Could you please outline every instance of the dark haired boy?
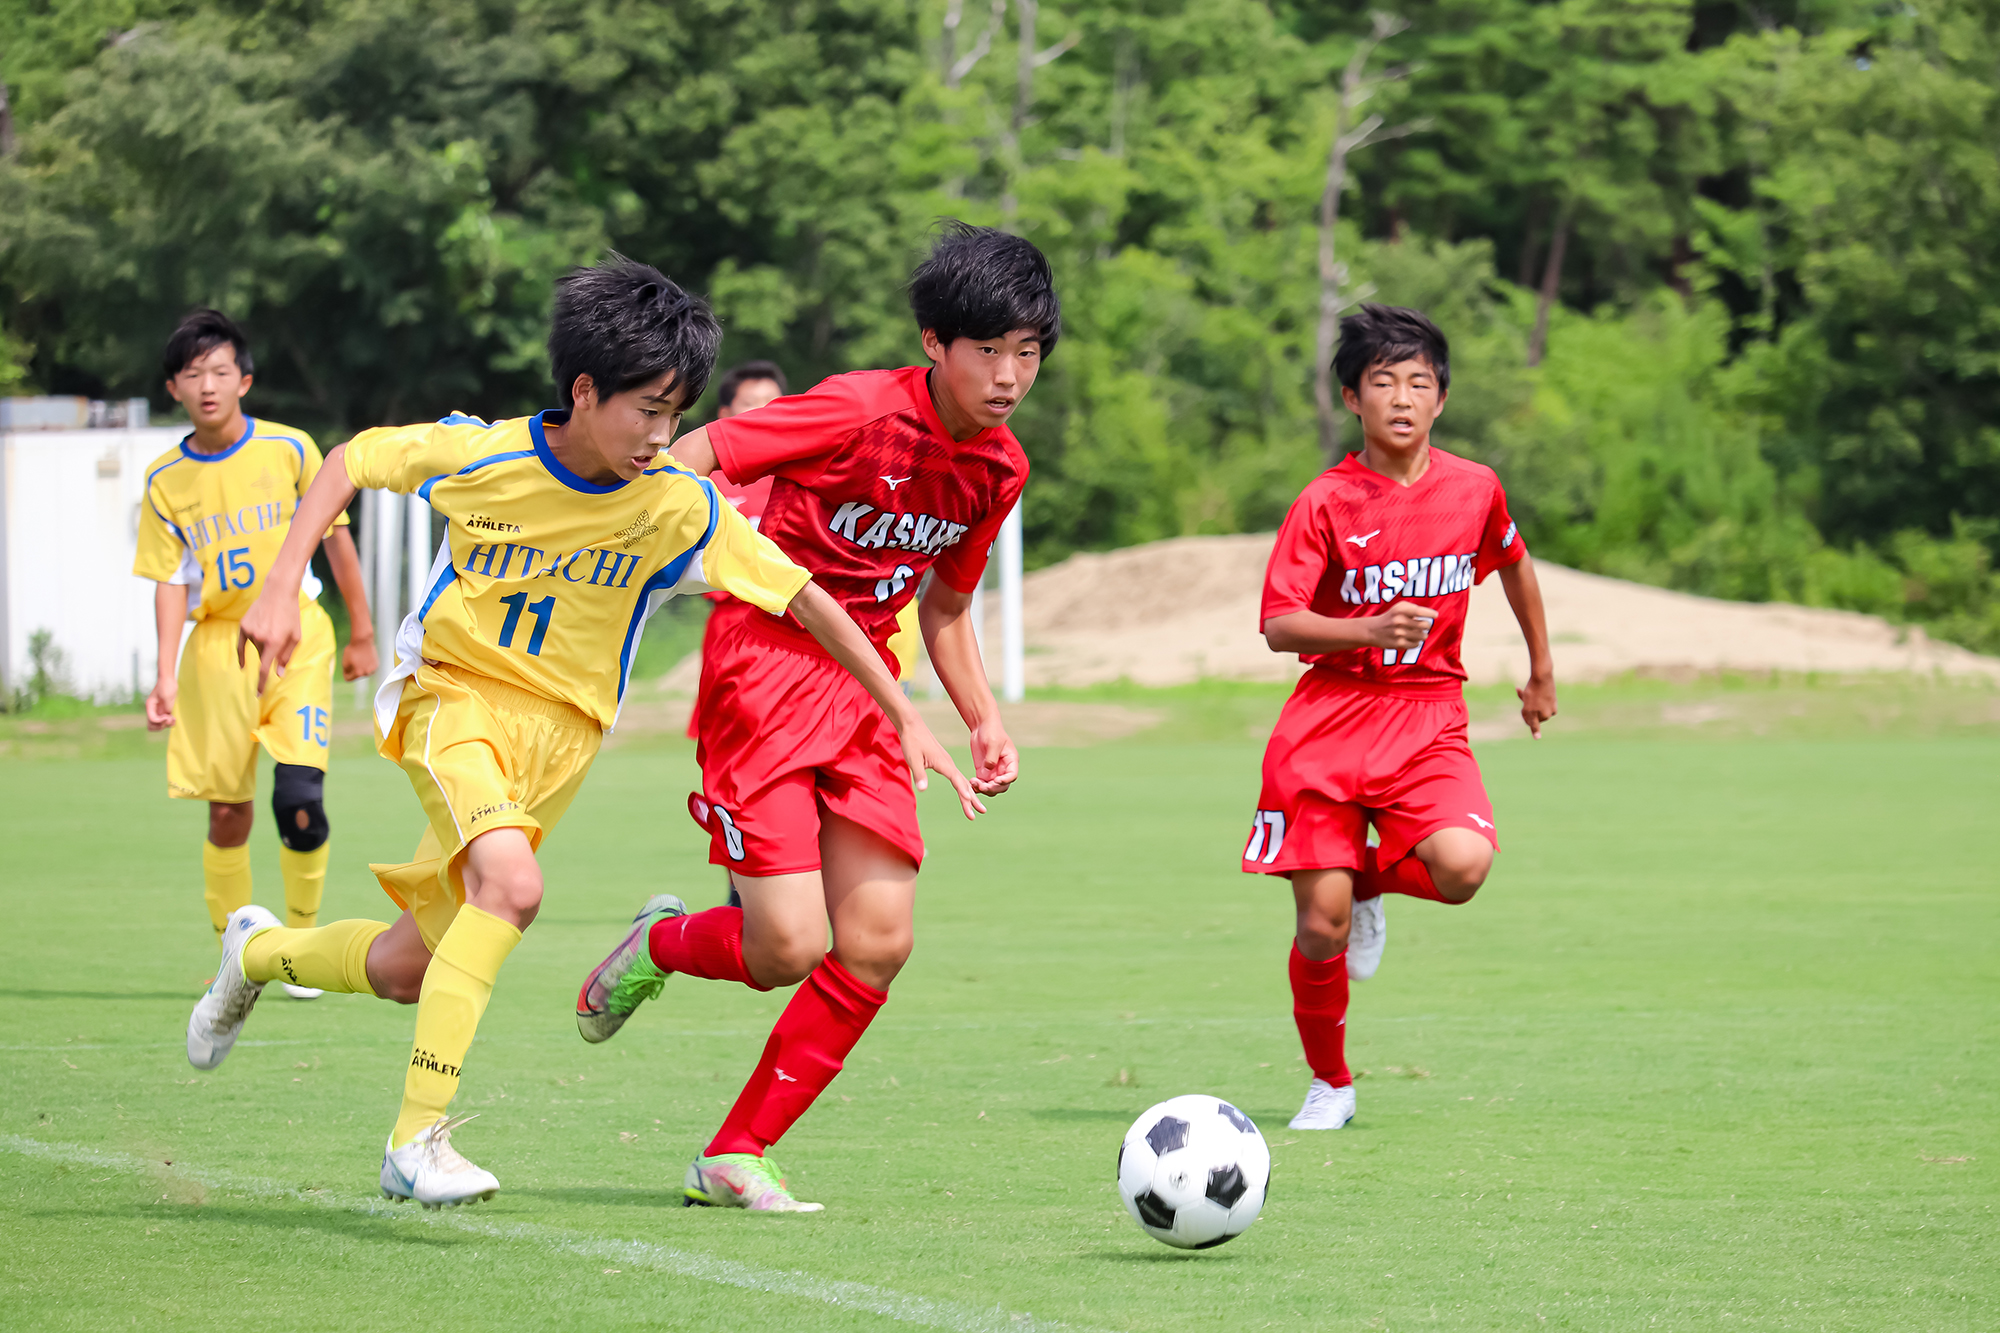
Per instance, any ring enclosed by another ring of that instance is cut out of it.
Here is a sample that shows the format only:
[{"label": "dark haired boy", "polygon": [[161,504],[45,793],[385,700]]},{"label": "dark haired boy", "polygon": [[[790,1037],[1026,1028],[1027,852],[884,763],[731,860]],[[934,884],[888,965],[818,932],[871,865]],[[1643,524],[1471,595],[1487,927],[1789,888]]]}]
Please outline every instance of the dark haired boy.
[{"label": "dark haired boy", "polygon": [[[911,791],[895,767],[885,718],[788,619],[747,614],[705,663],[699,753],[704,785],[689,807],[711,836],[711,861],[729,868],[743,903],[690,915],[665,895],[648,902],[622,943],[584,980],[576,1012],[585,1040],[604,1041],[675,972],[767,990],[800,982],[720,1131],[690,1165],[683,1190],[690,1203],[779,1211],[818,1210],[794,1198],[767,1152],[831,1082],[887,997],[886,989],[910,954],[915,881],[924,852]],[[887,663],[897,616],[930,573],[918,614],[933,665],[971,732],[975,791],[997,795],[1016,779],[1019,761],[985,677],[969,612],[995,534],[1021,494],[1029,466],[1007,423],[1060,334],[1060,309],[1048,263],[1031,243],[999,231],[950,223],[909,284],[928,365],[834,376],[807,392],[693,432],[674,452],[696,473],[721,469],[739,483],[775,477],[761,529],[847,606]]]},{"label": "dark haired boy", "polygon": [[[253,907],[231,916],[219,978],[189,1019],[188,1056],[197,1067],[213,1068],[226,1056],[263,984],[278,978],[418,1005],[401,1110],[382,1157],[383,1193],[436,1206],[490,1196],[498,1182],[452,1149],[447,1108],[500,967],[538,911],[544,887],[535,852],[577,794],[605,731],[615,723],[644,619],[668,597],[718,586],[773,613],[788,611],[894,718],[905,783],[931,765],[951,778],[970,809],[972,794],[842,609],[701,481],[659,456],[711,372],[720,330],[708,308],[650,267],[619,258],[561,281],[549,345],[561,409],[492,424],[455,414],[435,424],[368,430],[336,449],[300,508],[305,523],[332,516],[364,485],[422,494],[449,525],[422,602],[398,630],[396,666],[375,699],[381,753],[406,770],[428,819],[411,863],[371,867],[403,914],[394,925],[352,919],[314,930],[287,930]],[[293,597],[308,549],[297,536],[286,540],[264,594],[242,621],[241,639],[282,672],[301,638]]]},{"label": "dark haired boy", "polygon": [[[169,338],[162,365],[167,391],[188,413],[194,429],[148,467],[133,573],[156,582],[157,680],[145,703],[148,730],[171,729],[167,755],[168,796],[210,803],[202,859],[206,903],[218,942],[232,912],[253,900],[249,850],[258,749],[274,761],[272,808],[277,823],[288,923],[297,928],[315,925],[329,856],[329,823],[322,800],[328,756],[334,633],[309,572],[296,590],[302,637],[292,673],[260,697],[255,668],[236,661],[236,623],[257,597],[322,459],[311,436],[286,425],[245,417],[241,402],[254,383],[254,367],[246,335],[224,313],[206,308],[190,311]],[[378,664],[364,583],[344,512],[324,529],[324,549],[354,627],[340,664],[349,681],[372,674]],[[287,984],[294,998],[315,998],[317,990]],[[181,635],[189,619],[195,623],[184,649]]]},{"label": "dark haired boy", "polygon": [[[1471,586],[1497,570],[1530,649],[1530,677],[1519,693],[1523,718],[1534,737],[1556,712],[1553,670],[1537,579],[1493,471],[1430,445],[1431,426],[1443,410],[1449,385],[1449,348],[1442,332],[1418,311],[1370,304],[1343,320],[1334,366],[1346,406],[1362,424],[1363,447],[1310,483],[1285,517],[1269,563],[1261,607],[1261,629],[1274,652],[1298,652],[1309,668],[1288,701],[1264,754],[1262,788],[1242,868],[1291,879],[1297,928],[1289,966],[1296,1022],[1313,1079],[1293,1129],[1339,1129],[1355,1114],[1355,1098],[1343,1051],[1350,979],[1367,979],[1379,965],[1385,937],[1382,894],[1397,893],[1451,905],[1468,901],[1484,881],[1498,846],[1496,822],[1468,741],[1459,652]],[[1372,824],[1380,845],[1365,841]]]}]

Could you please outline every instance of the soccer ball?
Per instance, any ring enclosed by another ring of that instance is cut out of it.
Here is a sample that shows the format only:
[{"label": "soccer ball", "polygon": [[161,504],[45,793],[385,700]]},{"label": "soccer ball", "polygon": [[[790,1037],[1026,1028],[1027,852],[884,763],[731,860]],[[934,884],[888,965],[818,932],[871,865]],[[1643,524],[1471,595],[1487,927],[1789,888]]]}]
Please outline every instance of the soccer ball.
[{"label": "soccer ball", "polygon": [[1172,1098],[1147,1110],[1129,1129],[1119,1150],[1118,1189],[1133,1219],[1146,1234],[1176,1248],[1203,1249],[1217,1246],[1248,1229],[1266,1200],[1270,1168],[1269,1146],[1249,1117],[1230,1104],[1210,1096],[1195,1094]]}]

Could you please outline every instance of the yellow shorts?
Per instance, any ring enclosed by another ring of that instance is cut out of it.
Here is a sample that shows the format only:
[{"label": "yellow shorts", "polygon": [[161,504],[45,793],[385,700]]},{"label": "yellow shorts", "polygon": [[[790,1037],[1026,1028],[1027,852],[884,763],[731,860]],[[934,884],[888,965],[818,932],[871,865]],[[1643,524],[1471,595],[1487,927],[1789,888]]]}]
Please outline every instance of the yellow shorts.
[{"label": "yellow shorts", "polygon": [[454,667],[424,665],[405,683],[394,725],[378,749],[404,767],[429,821],[411,863],[370,865],[387,894],[414,917],[424,941],[433,951],[465,900],[458,860],[472,839],[498,828],[522,827],[535,849],[560,819],[576,795],[602,742],[602,731],[596,721],[575,708]]},{"label": "yellow shorts", "polygon": [[242,667],[236,661],[237,620],[211,619],[196,623],[182,650],[177,671],[179,691],[168,741],[167,781],[169,797],[227,803],[249,802],[254,798],[257,750],[260,745],[276,763],[327,769],[335,637],[329,617],[315,602],[301,605],[301,639],[282,678],[274,674],[261,698],[257,692],[257,653],[246,645]]}]

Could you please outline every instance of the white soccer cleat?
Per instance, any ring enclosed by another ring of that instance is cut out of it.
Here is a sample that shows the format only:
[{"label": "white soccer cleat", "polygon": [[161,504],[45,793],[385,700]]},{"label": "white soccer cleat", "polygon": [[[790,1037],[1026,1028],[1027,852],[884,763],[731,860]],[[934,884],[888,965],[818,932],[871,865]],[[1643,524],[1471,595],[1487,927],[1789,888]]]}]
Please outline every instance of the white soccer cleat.
[{"label": "white soccer cleat", "polygon": [[1356,1114],[1356,1096],[1352,1086],[1336,1087],[1316,1077],[1312,1082],[1302,1109],[1288,1124],[1294,1130],[1338,1130],[1349,1122]]},{"label": "white soccer cleat", "polygon": [[450,1133],[475,1116],[467,1115],[442,1119],[401,1148],[386,1145],[380,1180],[383,1196],[397,1201],[414,1199],[429,1210],[493,1198],[498,1189],[497,1177],[467,1160],[450,1145]]},{"label": "white soccer cleat", "polygon": [[304,1001],[320,998],[324,993],[323,989],[297,985],[287,982],[281,983],[284,993],[292,999]]},{"label": "white soccer cleat", "polygon": [[1365,981],[1375,975],[1381,961],[1386,941],[1385,894],[1373,898],[1353,901],[1352,905],[1346,959],[1346,971],[1350,980]]},{"label": "white soccer cleat", "polygon": [[242,949],[253,936],[281,924],[272,912],[253,904],[233,911],[222,935],[222,951],[214,979],[191,1013],[187,1030],[187,1054],[191,1065],[209,1071],[219,1066],[233,1047],[250,1012],[264,988],[264,984],[247,980],[242,967]]}]

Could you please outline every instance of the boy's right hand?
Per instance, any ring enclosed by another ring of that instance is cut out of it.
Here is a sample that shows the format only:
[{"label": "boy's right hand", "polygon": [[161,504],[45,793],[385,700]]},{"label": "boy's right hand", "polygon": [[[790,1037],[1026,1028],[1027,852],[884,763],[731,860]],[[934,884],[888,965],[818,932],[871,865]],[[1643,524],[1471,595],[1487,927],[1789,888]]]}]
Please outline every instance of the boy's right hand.
[{"label": "boy's right hand", "polygon": [[275,605],[268,591],[261,595],[240,621],[236,650],[238,666],[244,665],[244,645],[255,646],[258,656],[258,692],[263,693],[273,670],[281,677],[301,638],[301,624],[296,596],[278,599]]},{"label": "boy's right hand", "polygon": [[1425,640],[1437,615],[1435,608],[1408,601],[1399,601],[1380,615],[1373,617],[1369,641],[1373,646],[1395,649],[1416,648]]},{"label": "boy's right hand", "polygon": [[145,699],[145,715],[149,732],[156,732],[175,725],[174,705],[177,699],[178,688],[177,679],[163,676]]}]

